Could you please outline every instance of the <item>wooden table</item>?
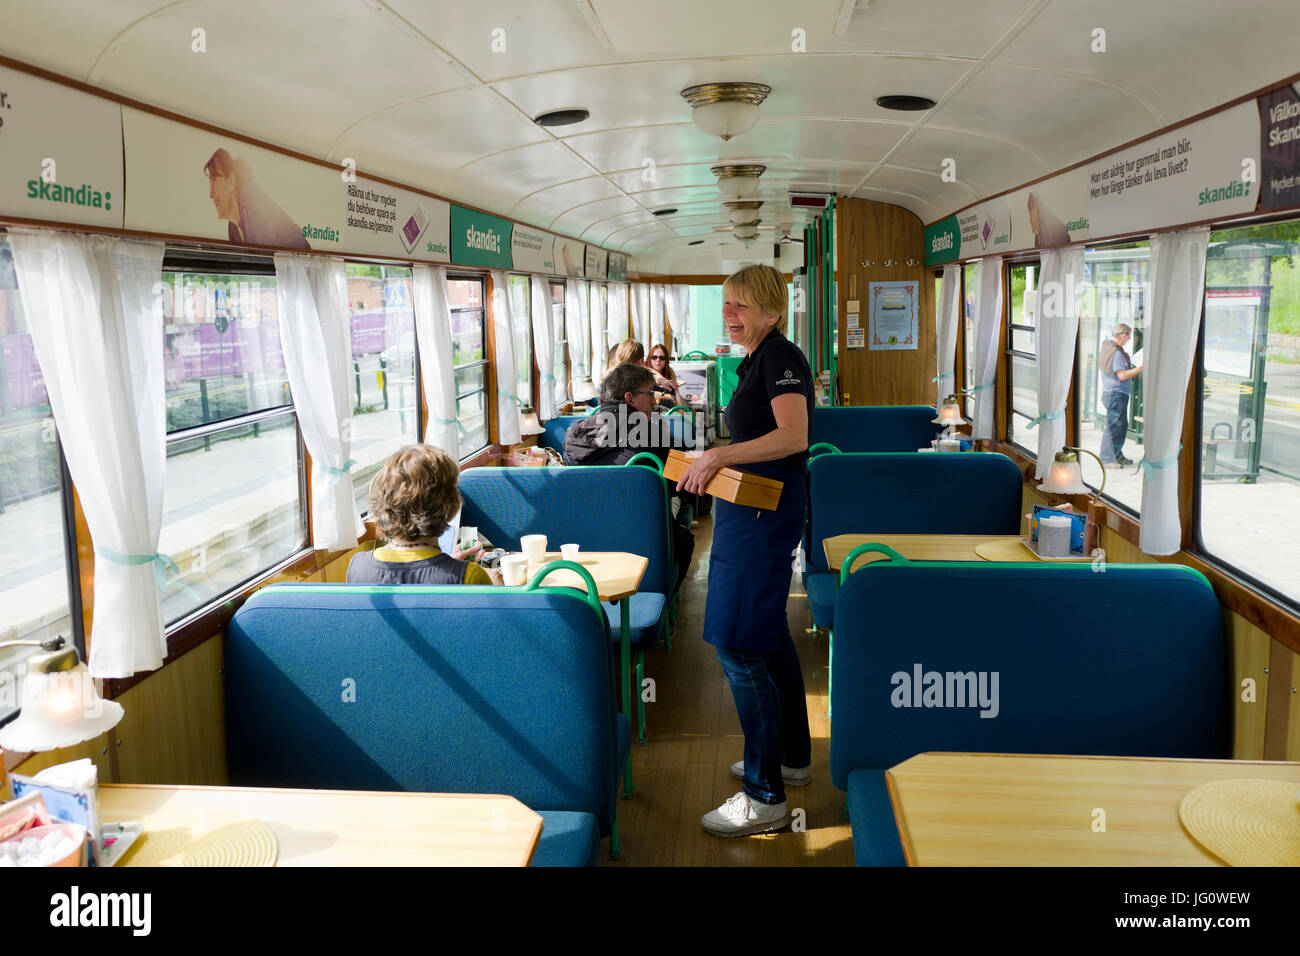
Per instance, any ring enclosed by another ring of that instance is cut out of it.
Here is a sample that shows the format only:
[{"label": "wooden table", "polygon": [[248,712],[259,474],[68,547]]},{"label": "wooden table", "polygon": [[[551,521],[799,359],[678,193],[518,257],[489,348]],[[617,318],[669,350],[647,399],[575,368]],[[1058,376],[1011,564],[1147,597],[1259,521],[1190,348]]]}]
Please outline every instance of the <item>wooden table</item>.
[{"label": "wooden table", "polygon": [[[865,543],[880,543],[892,548],[906,558],[917,561],[1006,561],[1051,563],[1064,562],[1091,562],[1092,557],[1074,556],[1068,559],[1042,559],[1022,546],[1020,535],[912,534],[888,534],[854,533],[825,538],[823,544],[828,564],[832,570],[839,571],[846,557],[855,548]],[[872,553],[861,555],[854,564],[854,568],[878,561],[889,560],[886,554]]]},{"label": "wooden table", "polygon": [[[1190,789],[1209,781],[1232,778],[1270,778],[1296,782],[1300,790],[1300,763],[1254,761],[943,753],[926,753],[914,757],[887,771],[886,779],[907,863],[922,866],[1198,866],[1224,865],[1186,834],[1178,815],[1179,802]],[[1094,832],[1095,810],[1105,810],[1105,832]]]},{"label": "wooden table", "polygon": [[[630,605],[628,599],[637,592],[641,580],[648,565],[648,558],[630,553],[616,552],[580,552],[577,563],[583,566],[593,578],[601,601],[618,601],[620,605],[621,713],[631,721]],[[586,585],[577,574],[567,569],[558,569],[545,578],[544,585],[569,587],[585,591]],[[632,793],[631,759],[629,755],[624,777],[626,796],[630,797]],[[640,744],[646,742],[643,704],[639,709],[639,724]],[[563,559],[561,552],[546,552],[543,564]],[[543,565],[529,562],[527,573],[529,581]]]},{"label": "wooden table", "polygon": [[209,810],[230,811],[261,820],[275,833],[279,846],[276,866],[526,866],[531,859],[544,823],[541,817],[510,796],[351,791],[101,784],[98,789],[100,819],[104,822],[139,821],[152,813],[179,814]]}]

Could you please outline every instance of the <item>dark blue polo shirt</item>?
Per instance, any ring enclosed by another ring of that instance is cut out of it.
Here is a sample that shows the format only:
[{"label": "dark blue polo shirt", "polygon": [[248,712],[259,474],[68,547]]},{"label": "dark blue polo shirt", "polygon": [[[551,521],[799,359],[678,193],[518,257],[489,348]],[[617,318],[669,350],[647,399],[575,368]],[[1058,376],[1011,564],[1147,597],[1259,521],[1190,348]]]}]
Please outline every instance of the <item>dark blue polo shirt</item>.
[{"label": "dark blue polo shirt", "polygon": [[[725,421],[734,444],[755,439],[776,430],[777,424],[770,405],[774,396],[799,393],[805,397],[810,425],[814,405],[812,373],[808,362],[802,351],[778,331],[772,330],[737,367],[738,383],[725,413]],[[773,468],[802,473],[806,471],[808,454],[805,450],[774,461],[738,466],[759,473],[767,473]]]}]

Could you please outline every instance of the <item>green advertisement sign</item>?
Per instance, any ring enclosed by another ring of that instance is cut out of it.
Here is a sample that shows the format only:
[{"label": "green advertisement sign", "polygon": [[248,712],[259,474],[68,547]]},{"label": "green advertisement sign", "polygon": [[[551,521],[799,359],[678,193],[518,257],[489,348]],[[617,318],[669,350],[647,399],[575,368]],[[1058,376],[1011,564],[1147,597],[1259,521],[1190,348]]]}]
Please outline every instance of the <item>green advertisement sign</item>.
[{"label": "green advertisement sign", "polygon": [[456,264],[494,268],[512,268],[511,240],[512,226],[511,221],[452,204],[451,209],[451,261]]},{"label": "green advertisement sign", "polygon": [[954,261],[960,258],[961,244],[961,235],[957,217],[954,215],[925,228],[924,232],[925,252],[925,266],[929,267]]}]

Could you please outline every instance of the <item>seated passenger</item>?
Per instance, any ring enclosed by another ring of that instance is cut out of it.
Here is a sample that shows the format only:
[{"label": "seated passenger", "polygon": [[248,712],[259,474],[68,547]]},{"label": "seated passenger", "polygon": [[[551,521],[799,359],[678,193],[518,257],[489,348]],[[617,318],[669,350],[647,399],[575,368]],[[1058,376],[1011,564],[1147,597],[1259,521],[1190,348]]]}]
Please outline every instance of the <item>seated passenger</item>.
[{"label": "seated passenger", "polygon": [[623,364],[636,364],[649,368],[654,378],[655,403],[671,407],[683,403],[675,381],[669,380],[646,362],[644,346],[634,339],[626,339],[612,350],[608,365],[610,369]]},{"label": "seated passenger", "polygon": [[380,535],[388,539],[385,545],[368,552],[357,552],[350,561],[346,578],[347,583],[390,585],[499,585],[499,572],[491,572],[472,562],[461,560],[468,552],[442,553],[437,542],[462,505],[458,488],[459,466],[448,454],[428,444],[418,444],[399,449],[383,465],[372,482],[369,499],[370,517],[375,521]]},{"label": "seated passenger", "polygon": [[[569,428],[564,445],[564,458],[567,465],[622,465],[641,452],[649,452],[665,462],[669,448],[684,448],[688,446],[683,436],[672,431],[669,420],[653,413],[653,373],[639,364],[622,364],[611,370],[602,382],[600,406],[594,414]],[[671,523],[674,560],[678,573],[675,589],[683,582],[694,548],[694,538],[689,526],[692,509],[681,505],[679,498],[678,519]]]}]

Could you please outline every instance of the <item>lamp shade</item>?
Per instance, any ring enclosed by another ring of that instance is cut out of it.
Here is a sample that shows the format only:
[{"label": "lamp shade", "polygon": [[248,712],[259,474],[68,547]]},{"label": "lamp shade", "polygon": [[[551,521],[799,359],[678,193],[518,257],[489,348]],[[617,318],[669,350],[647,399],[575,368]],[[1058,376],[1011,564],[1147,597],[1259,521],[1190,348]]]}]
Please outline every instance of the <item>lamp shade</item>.
[{"label": "lamp shade", "polygon": [[702,104],[694,108],[692,117],[697,126],[703,131],[726,141],[753,128],[760,116],[760,108],[752,103],[732,100]]},{"label": "lamp shade", "polygon": [[101,699],[85,664],[78,662],[73,668],[46,673],[30,669],[24,682],[22,708],[17,719],[0,729],[0,748],[17,752],[45,751],[70,746],[95,737],[113,728],[123,717],[122,705]]},{"label": "lamp shade", "polygon": [[730,176],[719,179],[718,187],[721,194],[727,201],[739,201],[747,199],[756,194],[759,182],[758,177],[742,176]]},{"label": "lamp shade", "polygon": [[590,377],[582,377],[584,378],[574,380],[572,391],[574,401],[584,402],[596,397],[596,390]]},{"label": "lamp shade", "polygon": [[742,240],[751,240],[756,238],[758,234],[758,230],[756,226],[752,225],[738,225],[733,228],[733,233],[736,238]]},{"label": "lamp shade", "polygon": [[949,395],[939,409],[937,417],[931,423],[952,427],[963,424],[964,420],[955,395]]},{"label": "lamp shade", "polygon": [[545,430],[541,425],[535,410],[532,406],[525,405],[520,408],[520,433],[526,435],[534,435],[543,434]]},{"label": "lamp shade", "polygon": [[1075,453],[1062,451],[1057,453],[1046,478],[1038,487],[1039,491],[1055,494],[1091,494],[1091,490],[1083,483],[1080,464]]}]

